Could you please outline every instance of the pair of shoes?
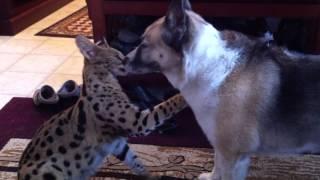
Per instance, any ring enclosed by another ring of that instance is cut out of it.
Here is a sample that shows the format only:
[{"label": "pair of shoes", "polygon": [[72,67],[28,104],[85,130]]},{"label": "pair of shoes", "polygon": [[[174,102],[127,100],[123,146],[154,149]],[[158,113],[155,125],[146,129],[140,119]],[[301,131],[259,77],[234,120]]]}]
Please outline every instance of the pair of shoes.
[{"label": "pair of shoes", "polygon": [[67,80],[58,91],[57,94],[55,91],[51,86],[47,85],[45,85],[39,89],[35,91],[34,95],[33,96],[33,100],[34,104],[38,106],[42,104],[50,104],[48,105],[57,104],[59,101],[59,99],[64,98],[79,97],[80,95],[80,87],[76,82],[72,80]]},{"label": "pair of shoes", "polygon": [[76,82],[72,80],[67,80],[69,81],[66,81],[58,91],[58,93],[57,93],[60,98],[66,98],[75,97],[79,97],[80,95],[80,87]]}]

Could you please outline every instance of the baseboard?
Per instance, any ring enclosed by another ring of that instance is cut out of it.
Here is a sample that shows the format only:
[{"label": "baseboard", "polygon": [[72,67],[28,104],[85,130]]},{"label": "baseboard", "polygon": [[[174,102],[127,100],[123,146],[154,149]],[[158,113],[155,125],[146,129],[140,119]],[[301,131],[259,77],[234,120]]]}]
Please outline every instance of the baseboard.
[{"label": "baseboard", "polygon": [[26,10],[8,19],[2,20],[0,20],[0,35],[14,35],[43,18],[47,16],[58,9],[69,3],[74,0],[46,0]]}]

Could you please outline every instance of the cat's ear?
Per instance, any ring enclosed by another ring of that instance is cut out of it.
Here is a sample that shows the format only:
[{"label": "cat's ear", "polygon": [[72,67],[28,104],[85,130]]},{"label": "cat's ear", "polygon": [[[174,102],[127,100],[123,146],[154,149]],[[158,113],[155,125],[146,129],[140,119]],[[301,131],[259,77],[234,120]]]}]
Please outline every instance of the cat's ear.
[{"label": "cat's ear", "polygon": [[94,60],[98,54],[100,50],[100,49],[97,45],[92,42],[87,38],[83,36],[80,35],[76,37],[76,44],[79,49],[81,53],[86,59],[90,61],[94,61]]}]

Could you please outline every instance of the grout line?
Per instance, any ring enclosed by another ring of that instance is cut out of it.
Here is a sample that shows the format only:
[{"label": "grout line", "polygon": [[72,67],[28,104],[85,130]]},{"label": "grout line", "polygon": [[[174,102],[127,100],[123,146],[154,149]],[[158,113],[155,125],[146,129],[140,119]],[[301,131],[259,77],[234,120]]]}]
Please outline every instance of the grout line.
[{"label": "grout line", "polygon": [[[2,42],[0,45],[0,46],[4,44],[14,37],[15,36],[12,36]],[[1,36],[0,35],[0,37],[1,37]]]},{"label": "grout line", "polygon": [[0,96],[7,96],[20,97],[25,97],[18,94],[2,93],[1,92]]},{"label": "grout line", "polygon": [[[51,40],[57,39],[58,41],[58,38],[52,37],[48,37],[47,39],[39,40],[35,39],[34,41],[43,41],[37,46],[36,46],[29,51],[28,52],[20,53],[22,56],[0,73],[0,75],[7,72],[10,73],[10,72],[19,73],[33,74],[44,75],[43,79],[40,83],[35,86],[35,88],[37,88],[42,84],[51,76],[55,74],[60,75],[81,76],[81,72],[80,74],[73,74],[55,73],[69,58],[74,57],[78,57],[80,56],[75,56],[76,50],[74,50],[71,54],[67,55],[49,55],[52,56],[65,56],[65,57],[58,66],[51,71],[52,72],[46,73],[35,73],[29,72],[13,71],[9,71],[10,68],[15,65],[24,58],[29,55],[42,55],[44,56],[49,54],[32,54],[33,51],[41,46],[47,42]],[[85,2],[80,5],[75,4],[79,2],[73,2],[61,8],[44,18],[39,21],[34,23],[24,30],[24,31],[30,29],[42,29],[46,28],[44,25],[36,27],[34,25],[38,23],[44,23],[49,19],[55,16],[61,16],[60,18],[56,20],[52,20],[52,24],[59,21],[82,8],[86,6]],[[29,92],[25,94],[21,94],[13,93],[15,94],[5,93],[0,93],[0,95],[6,96],[10,96],[15,97],[32,97],[33,92]],[[4,40],[2,44],[7,43],[9,40],[14,38],[16,36],[10,36],[8,39]],[[69,13],[62,14],[58,14],[65,12],[67,8],[71,8]],[[10,52],[4,52],[2,53],[9,54],[16,54],[18,53]],[[22,40],[28,40],[32,41],[34,39],[23,39],[22,37]],[[36,37],[34,34],[32,37]],[[71,7],[73,6],[78,6],[76,7]],[[35,89],[31,90],[34,91]]]},{"label": "grout line", "polygon": [[[16,73],[25,74],[40,75],[44,75],[44,79],[48,76],[45,76],[49,74],[47,73],[37,73],[23,72],[7,71],[5,72],[8,73]],[[32,91],[35,91],[33,90],[29,91],[31,92],[28,92],[21,94],[18,93],[14,94],[22,97],[29,96],[29,93],[30,95]],[[0,91],[0,95],[13,95],[9,93],[8,94],[6,93],[1,93]],[[40,84],[37,84],[33,87],[37,88],[39,85]]]},{"label": "grout line", "polygon": [[36,87],[37,89],[41,84],[45,84],[44,83],[48,78],[54,74],[54,72],[56,72],[66,61],[67,60],[72,56],[70,54],[68,57],[67,55],[63,62],[61,62],[59,66],[58,66],[52,70],[52,73],[49,73],[44,79],[44,80],[39,83]]},{"label": "grout line", "polygon": [[[46,40],[45,40],[37,46],[32,49],[28,52],[23,53],[19,53],[19,54],[23,54],[22,57],[18,58],[18,60],[7,68],[6,69],[4,72],[8,72],[6,71],[8,70],[14,65],[18,63],[18,61],[19,61],[23,58],[30,54],[31,52],[32,51],[37,48],[41,46]],[[18,54],[16,53],[9,53],[3,52],[5,55],[5,53],[8,54]]]},{"label": "grout line", "polygon": [[[61,62],[57,64],[59,65],[56,65],[60,67],[69,57],[69,55],[57,55],[41,54],[27,54],[23,57],[30,56],[49,56],[53,57],[51,56],[58,57],[63,57],[61,60]],[[9,71],[12,72],[20,72],[29,73],[31,72],[19,71]],[[47,72],[34,72],[37,73],[47,73]],[[19,63],[22,59],[20,57],[19,61]],[[18,62],[14,63],[17,64]],[[49,73],[51,72],[48,72],[48,74]]]},{"label": "grout line", "polygon": [[59,73],[52,73],[55,75],[70,76],[81,76],[82,74],[81,73],[77,74],[73,74]]}]

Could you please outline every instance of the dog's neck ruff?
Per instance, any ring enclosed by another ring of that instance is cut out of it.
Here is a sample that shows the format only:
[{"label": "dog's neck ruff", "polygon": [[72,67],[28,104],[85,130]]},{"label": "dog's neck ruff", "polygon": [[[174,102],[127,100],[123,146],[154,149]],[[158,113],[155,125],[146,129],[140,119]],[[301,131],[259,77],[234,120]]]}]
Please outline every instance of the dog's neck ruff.
[{"label": "dog's neck ruff", "polygon": [[[223,82],[226,78],[232,71],[236,65],[240,55],[241,49],[232,49],[228,48],[226,42],[222,39],[219,31],[215,29],[212,25],[202,23],[196,18],[192,19],[192,13],[190,16],[193,24],[196,27],[193,36],[194,38],[188,47],[184,52],[182,72],[177,71],[173,72],[165,73],[167,77],[172,84],[182,91],[186,88],[190,88],[189,85],[195,86],[196,84],[199,88],[210,89],[217,89]],[[176,73],[181,73],[180,75]]]}]

